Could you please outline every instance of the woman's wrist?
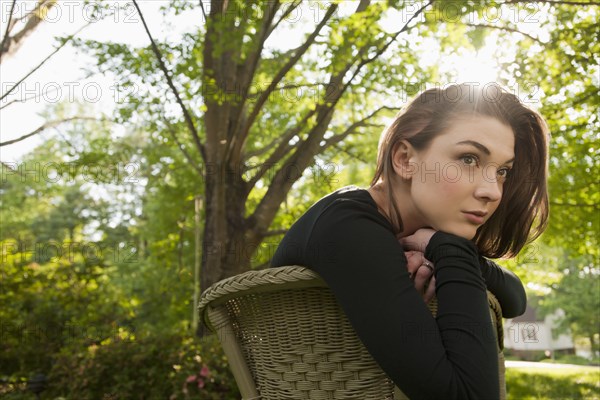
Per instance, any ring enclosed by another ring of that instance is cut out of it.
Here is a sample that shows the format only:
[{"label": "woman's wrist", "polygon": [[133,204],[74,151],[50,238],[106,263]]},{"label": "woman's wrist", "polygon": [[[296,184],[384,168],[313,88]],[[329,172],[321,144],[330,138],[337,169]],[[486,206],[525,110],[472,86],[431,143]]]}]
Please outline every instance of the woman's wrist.
[{"label": "woman's wrist", "polygon": [[442,258],[453,256],[464,256],[465,252],[470,253],[478,260],[479,258],[477,248],[473,242],[462,237],[449,233],[441,231],[436,231],[431,237],[425,249],[424,253],[426,258],[435,264]]}]

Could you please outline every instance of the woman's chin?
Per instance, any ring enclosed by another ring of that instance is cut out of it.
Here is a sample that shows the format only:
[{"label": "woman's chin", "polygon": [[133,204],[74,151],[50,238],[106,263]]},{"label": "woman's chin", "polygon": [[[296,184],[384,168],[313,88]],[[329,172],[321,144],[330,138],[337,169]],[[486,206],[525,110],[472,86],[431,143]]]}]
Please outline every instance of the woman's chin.
[{"label": "woman's chin", "polygon": [[468,240],[472,240],[475,236],[477,232],[477,230],[470,227],[464,228],[466,227],[448,227],[445,229],[437,229],[449,233],[450,233]]}]

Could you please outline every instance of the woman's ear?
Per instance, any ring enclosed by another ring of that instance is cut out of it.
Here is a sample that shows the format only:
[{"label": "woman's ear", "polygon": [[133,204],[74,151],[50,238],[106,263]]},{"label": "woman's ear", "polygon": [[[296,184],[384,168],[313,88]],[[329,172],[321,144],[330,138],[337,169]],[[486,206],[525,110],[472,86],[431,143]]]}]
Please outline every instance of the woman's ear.
[{"label": "woman's ear", "polygon": [[415,172],[413,158],[416,152],[412,145],[406,140],[402,140],[395,145],[392,151],[392,163],[394,171],[397,175],[403,179],[410,180],[413,176]]}]

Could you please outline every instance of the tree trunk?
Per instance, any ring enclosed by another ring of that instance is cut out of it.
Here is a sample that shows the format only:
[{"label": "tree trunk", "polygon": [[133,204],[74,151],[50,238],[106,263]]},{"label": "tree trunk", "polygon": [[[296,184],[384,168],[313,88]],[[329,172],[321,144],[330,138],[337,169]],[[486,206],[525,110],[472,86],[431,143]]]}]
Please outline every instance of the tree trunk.
[{"label": "tree trunk", "polygon": [[[303,171],[313,163],[316,155],[324,150],[323,141],[339,100],[363,67],[377,58],[409,24],[387,39],[374,42],[377,50],[375,57],[367,52],[372,46],[362,45],[359,51],[349,59],[347,49],[342,49],[332,56],[339,60],[328,79],[326,87],[331,88],[315,103],[312,111],[306,110],[297,122],[298,126],[282,133],[282,140],[269,155],[254,179],[244,180],[243,173],[245,145],[250,129],[259,118],[272,93],[292,68],[315,42],[322,29],[335,14],[338,5],[331,3],[315,28],[302,45],[283,58],[269,85],[254,102],[248,102],[248,88],[254,77],[265,41],[277,22],[273,22],[274,12],[282,4],[278,2],[268,3],[270,11],[262,14],[264,19],[255,22],[256,32],[251,38],[249,46],[244,43],[241,26],[249,21],[243,18],[236,22],[236,15],[229,8],[239,11],[244,3],[213,0],[207,20],[203,54],[202,86],[205,109],[203,116],[205,132],[204,172],[205,198],[205,220],[200,284],[202,292],[217,281],[250,270],[252,257],[261,244],[280,207],[298,176],[291,176],[286,166],[293,165],[296,171]],[[276,171],[267,189],[252,214],[248,215],[246,205],[249,193],[268,168],[283,163]],[[356,12],[362,12],[368,7],[369,1],[361,1]],[[301,138],[294,146],[287,145],[294,136]],[[349,30],[346,34],[351,38],[355,31]],[[347,133],[335,138],[340,141]],[[290,6],[297,7],[299,3]]]},{"label": "tree trunk", "polygon": [[[201,290],[205,290],[214,283],[225,278],[241,273],[250,269],[250,261],[253,253],[262,239],[253,234],[248,235],[247,225],[244,217],[245,213],[245,191],[244,184],[238,171],[228,168],[215,168],[211,171],[207,171],[205,188],[206,206],[201,273]],[[254,238],[250,243],[249,238]],[[259,241],[256,245],[255,240]]]}]

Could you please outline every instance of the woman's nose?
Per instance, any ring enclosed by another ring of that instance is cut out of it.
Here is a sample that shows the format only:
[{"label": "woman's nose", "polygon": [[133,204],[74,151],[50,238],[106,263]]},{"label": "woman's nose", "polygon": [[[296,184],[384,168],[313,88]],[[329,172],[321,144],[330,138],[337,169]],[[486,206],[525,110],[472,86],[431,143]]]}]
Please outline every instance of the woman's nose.
[{"label": "woman's nose", "polygon": [[502,188],[500,182],[499,184],[495,171],[493,176],[489,176],[484,175],[480,181],[479,181],[475,190],[475,197],[491,202],[500,200],[502,195]]}]

